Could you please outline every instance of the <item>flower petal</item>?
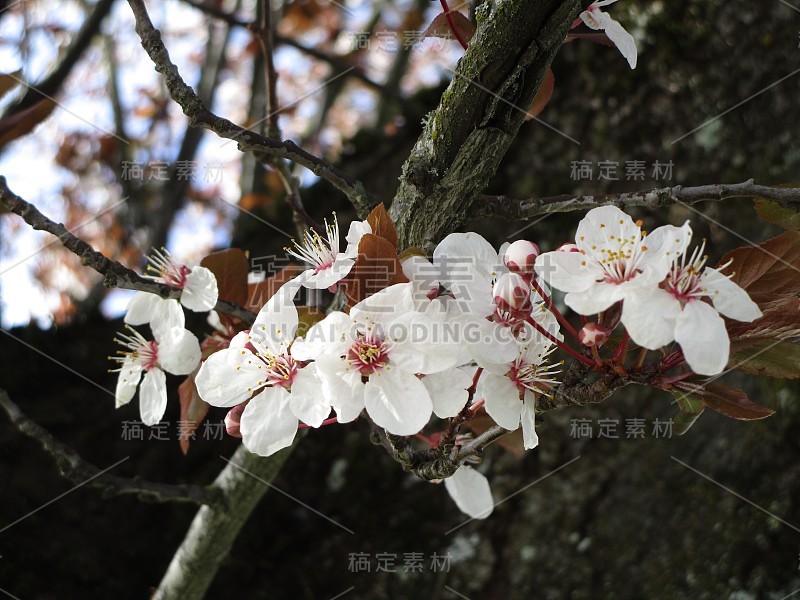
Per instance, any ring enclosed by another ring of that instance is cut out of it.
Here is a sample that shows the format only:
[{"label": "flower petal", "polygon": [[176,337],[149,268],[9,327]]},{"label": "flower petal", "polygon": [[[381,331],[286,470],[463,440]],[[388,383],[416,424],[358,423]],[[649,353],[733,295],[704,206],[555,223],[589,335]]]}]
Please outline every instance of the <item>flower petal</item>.
[{"label": "flower petal", "polygon": [[387,325],[402,316],[415,310],[413,298],[413,286],[410,282],[391,285],[361,301],[351,308],[350,315],[354,322],[369,327],[376,324]]},{"label": "flower petal", "polygon": [[322,381],[322,392],[324,399],[335,409],[338,423],[346,423],[352,421],[359,416],[364,407],[364,385],[358,371],[348,369],[346,361],[340,357],[321,354],[315,362],[318,374]]},{"label": "flower petal", "polygon": [[157,341],[161,335],[174,327],[184,328],[185,324],[185,316],[180,304],[177,300],[169,299],[155,304],[150,321],[150,326]]},{"label": "flower petal", "polygon": [[396,368],[387,368],[372,374],[364,388],[364,401],[366,409],[373,421],[391,433],[397,435],[412,435],[419,432],[427,423],[432,413],[432,401],[423,383],[413,375]]},{"label": "flower petal", "polygon": [[303,361],[314,360],[322,355],[341,356],[345,354],[354,340],[355,326],[350,316],[340,311],[333,311],[321,321],[315,324],[307,331],[305,336],[296,340],[291,348],[291,354],[295,359]]},{"label": "flower petal", "polygon": [[594,315],[606,310],[622,298],[625,284],[631,282],[626,282],[622,284],[613,284],[601,282],[584,292],[571,292],[566,295],[564,299],[566,305],[579,314],[584,315]]},{"label": "flower petal", "polygon": [[186,276],[185,285],[180,300],[181,304],[192,311],[201,312],[209,311],[213,309],[218,299],[218,288],[216,278],[210,270],[204,267],[198,266],[193,268]]},{"label": "flower petal", "polygon": [[746,322],[751,322],[763,316],[761,311],[756,303],[752,301],[747,292],[716,269],[706,267],[701,278],[701,282],[718,312],[730,318]]},{"label": "flower petal", "polygon": [[255,342],[268,350],[270,354],[279,355],[286,353],[295,336],[299,322],[297,309],[294,303],[295,298],[307,277],[306,271],[282,285],[260,310],[250,330],[251,342]]},{"label": "flower petal", "polygon": [[128,305],[124,319],[124,322],[131,325],[141,325],[149,323],[158,306],[166,300],[155,294],[140,291],[135,293],[132,297]]},{"label": "flower petal", "polygon": [[660,288],[654,287],[643,290],[641,294],[631,294],[623,301],[621,321],[635,343],[645,348],[653,350],[660,348],[674,340],[675,321],[681,312],[681,304],[675,297]]},{"label": "flower petal", "polygon": [[522,402],[520,398],[520,393],[516,386],[508,377],[500,376],[490,373],[484,372],[478,382],[476,396],[485,400],[485,408],[490,417],[500,426],[511,431],[515,430],[519,427],[522,410]]},{"label": "flower petal", "polygon": [[166,332],[161,332],[157,338],[158,346],[158,363],[167,372],[177,375],[185,375],[191,373],[199,364],[201,357],[201,351],[198,339],[193,333],[181,327],[174,327]]},{"label": "flower petal", "polygon": [[290,408],[293,414],[304,423],[312,427],[319,427],[324,420],[330,415],[332,405],[324,399],[322,391],[322,382],[317,372],[316,364],[311,364],[298,371],[292,383],[291,389]]},{"label": "flower petal", "polygon": [[523,444],[525,449],[533,449],[538,445],[539,441],[538,435],[535,430],[535,395],[529,391],[525,393],[521,417],[521,421],[523,436]]},{"label": "flower petal", "polygon": [[204,401],[214,406],[221,407],[232,407],[240,404],[252,396],[265,379],[265,364],[248,350],[243,348],[230,348],[216,352],[203,362],[195,378],[195,382],[199,394]]},{"label": "flower petal", "polygon": [[134,396],[142,374],[142,366],[129,356],[124,359],[118,378],[115,392],[116,408],[128,403]]},{"label": "flower petal", "polygon": [[450,477],[444,480],[446,489],[460,510],[471,517],[477,519],[483,519],[489,516],[493,510],[494,505],[488,480],[480,473],[471,467],[463,465]]},{"label": "flower petal", "polygon": [[548,252],[542,254],[536,259],[534,268],[537,274],[545,279],[552,287],[565,292],[582,292],[591,288],[603,275],[593,259],[580,252]]},{"label": "flower petal", "polygon": [[462,369],[457,368],[438,373],[427,375],[421,380],[430,395],[435,415],[442,419],[456,416],[464,407],[469,399],[467,390],[472,384],[472,376]]},{"label": "flower petal", "polygon": [[163,371],[157,368],[153,368],[146,372],[143,379],[139,393],[140,409],[140,415],[143,423],[148,426],[152,426],[158,423],[165,414],[167,403],[166,377]]},{"label": "flower petal", "polygon": [[609,39],[613,42],[623,56],[628,62],[631,69],[635,69],[637,65],[637,49],[635,41],[631,34],[627,32],[621,24],[605,13],[600,13],[601,17],[601,25]]},{"label": "flower petal", "polygon": [[281,387],[271,387],[265,389],[248,403],[241,417],[240,430],[245,447],[252,452],[265,457],[291,445],[295,437],[298,427],[298,420],[289,408],[290,393]]},{"label": "flower petal", "polygon": [[675,339],[680,345],[687,362],[692,371],[701,375],[715,375],[721,373],[728,362],[730,342],[724,321],[713,307],[699,299],[687,303],[677,320],[675,332]]}]

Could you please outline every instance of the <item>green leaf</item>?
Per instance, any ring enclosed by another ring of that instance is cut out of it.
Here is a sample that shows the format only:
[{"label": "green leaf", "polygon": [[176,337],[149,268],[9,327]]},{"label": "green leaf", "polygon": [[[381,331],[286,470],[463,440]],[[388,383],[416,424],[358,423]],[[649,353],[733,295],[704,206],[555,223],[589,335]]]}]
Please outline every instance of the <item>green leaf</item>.
[{"label": "green leaf", "polygon": [[729,359],[728,368],[757,375],[787,379],[795,379],[800,378],[800,346],[789,342],[777,342],[771,339],[760,339],[733,353]]},{"label": "green leaf", "polygon": [[675,398],[680,410],[678,414],[673,418],[673,426],[672,430],[675,435],[683,435],[689,430],[705,409],[702,397],[692,393],[675,388],[670,390]]},{"label": "green leaf", "polygon": [[786,230],[793,231],[800,231],[800,212],[789,207],[781,205],[774,201],[763,198],[755,198],[754,203],[756,212],[761,220],[778,226]]}]

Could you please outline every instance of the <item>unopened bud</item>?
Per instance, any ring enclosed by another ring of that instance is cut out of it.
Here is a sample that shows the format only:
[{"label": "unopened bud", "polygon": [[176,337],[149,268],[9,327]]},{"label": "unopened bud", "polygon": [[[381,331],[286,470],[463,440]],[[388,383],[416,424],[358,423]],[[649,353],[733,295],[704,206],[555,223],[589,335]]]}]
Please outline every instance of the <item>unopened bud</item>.
[{"label": "unopened bud", "polygon": [[530,314],[531,306],[531,290],[530,283],[518,273],[504,273],[498,279],[494,286],[493,291],[494,300],[497,307],[501,311],[509,313],[515,316],[524,317]]},{"label": "unopened bud", "polygon": [[585,346],[590,347],[595,346],[599,347],[603,345],[608,338],[610,333],[608,329],[593,322],[588,322],[583,326],[578,335],[579,341]]},{"label": "unopened bud", "polygon": [[556,252],[580,252],[580,250],[576,244],[572,243],[565,243],[556,249]]},{"label": "unopened bud", "polygon": [[227,414],[224,420],[227,432],[231,437],[241,438],[240,427],[241,416],[247,404],[248,403],[243,403],[232,408]]},{"label": "unopened bud", "polygon": [[525,240],[517,240],[509,245],[506,250],[503,259],[505,266],[512,272],[524,275],[529,275],[533,274],[534,264],[540,253],[540,249],[535,243]]}]

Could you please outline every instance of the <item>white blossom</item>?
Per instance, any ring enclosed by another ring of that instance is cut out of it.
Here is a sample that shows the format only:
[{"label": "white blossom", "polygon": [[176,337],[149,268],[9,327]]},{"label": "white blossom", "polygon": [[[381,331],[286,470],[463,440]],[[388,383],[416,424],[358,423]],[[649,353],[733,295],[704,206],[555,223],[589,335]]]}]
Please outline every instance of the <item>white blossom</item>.
[{"label": "white blossom", "polygon": [[354,306],[349,313],[335,312],[311,327],[304,338],[295,343],[294,355],[301,360],[314,360],[323,383],[322,392],[335,410],[339,423],[352,421],[365,409],[374,422],[395,435],[411,435],[417,433],[428,423],[434,405],[427,387],[417,376],[435,374],[456,366],[456,353],[451,344],[436,344],[435,337],[441,329],[441,324],[433,315],[415,310],[411,283],[400,283],[381,290]]},{"label": "white blossom", "polygon": [[566,292],[565,304],[581,315],[594,315],[606,310],[619,301],[623,301],[621,321],[628,328],[631,307],[634,303],[626,300],[640,296],[648,296],[666,276],[674,259],[684,252],[692,235],[688,222],[681,227],[665,225],[646,235],[627,214],[615,207],[608,206],[591,209],[579,224],[576,235],[576,245],[565,250],[545,253],[536,259],[536,272],[555,288]]},{"label": "white blossom", "polygon": [[[218,301],[218,288],[215,276],[209,269],[201,266],[189,267],[178,262],[165,248],[160,251],[155,250],[153,256],[149,257],[148,271],[155,274],[144,277],[181,290],[180,304],[192,311],[199,312],[211,311]],[[124,320],[127,324],[136,326],[151,323],[158,327],[160,321],[169,319],[178,301],[164,298],[150,292],[136,292],[129,303]]]},{"label": "white blossom", "polygon": [[371,227],[367,221],[356,221],[351,223],[346,239],[347,243],[345,251],[341,252],[337,217],[334,213],[332,225],[325,221],[326,234],[325,239],[312,229],[306,230],[302,243],[294,242],[294,248],[285,248],[288,254],[309,265],[303,285],[313,289],[335,289],[336,284],[347,276],[352,268],[358,255],[358,246],[362,237],[366,234],[371,233]]},{"label": "white blossom", "polygon": [[614,44],[628,62],[632,70],[637,66],[637,48],[634,38],[625,30],[623,26],[609,15],[601,10],[601,7],[615,3],[618,0],[602,0],[592,3],[585,11],[580,14],[580,19],[590,28],[594,30],[604,30],[607,36]]},{"label": "white blossom", "polygon": [[548,395],[557,381],[552,377],[558,372],[557,367],[548,363],[547,357],[554,349],[549,340],[539,339],[519,348],[519,353],[513,361],[504,365],[490,365],[482,374],[478,381],[476,398],[484,398],[486,411],[498,425],[511,431],[518,429],[522,424],[524,448],[531,449],[538,445],[538,437],[535,430],[535,404],[537,395],[543,394]]},{"label": "white blossom", "polygon": [[444,480],[446,489],[460,510],[471,517],[477,519],[487,518],[493,512],[494,504],[488,480],[481,473],[469,466],[463,464],[452,476]]},{"label": "white blossom", "polygon": [[167,318],[160,320],[157,326],[151,325],[155,340],[148,340],[132,327],[128,326],[129,334],[120,334],[116,341],[126,349],[118,352],[118,356],[109,357],[121,365],[115,370],[119,372],[115,395],[117,408],[128,403],[139,387],[140,413],[142,422],[149,426],[156,425],[163,416],[167,406],[166,372],[177,375],[186,375],[192,372],[200,361],[201,353],[199,342],[194,334],[185,329],[183,311],[176,305],[177,311],[171,310]]},{"label": "white blossom", "polygon": [[305,277],[301,275],[282,286],[260,311],[250,331],[239,333],[231,342],[230,347],[212,354],[202,365],[196,377],[197,390],[203,400],[216,407],[232,407],[249,400],[241,416],[240,431],[245,446],[252,452],[267,456],[292,444],[300,421],[317,428],[330,413],[330,405],[324,401],[319,393],[321,383],[318,377],[316,365],[303,365],[293,356],[292,345],[298,325],[298,313],[293,301]]},{"label": "white blossom", "polygon": [[[719,313],[733,319],[750,322],[762,316],[761,311],[744,290],[717,269],[704,266],[708,257],[703,255],[705,247],[704,243],[687,258],[686,252],[673,262],[669,272],[659,287],[652,288],[649,293],[626,300],[628,317],[627,327],[632,339],[638,344],[651,349],[659,348],[674,340],[680,345],[689,367],[695,372],[702,375],[715,375],[722,372],[728,362],[730,343],[725,324]],[[711,305],[704,300],[711,299]]]}]

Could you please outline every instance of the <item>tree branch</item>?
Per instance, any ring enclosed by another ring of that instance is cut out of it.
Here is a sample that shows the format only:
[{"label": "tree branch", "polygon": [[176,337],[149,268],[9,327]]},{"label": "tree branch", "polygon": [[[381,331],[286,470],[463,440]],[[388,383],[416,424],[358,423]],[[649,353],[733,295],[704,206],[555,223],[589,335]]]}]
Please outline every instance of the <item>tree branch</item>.
[{"label": "tree branch", "polygon": [[551,197],[521,199],[514,199],[503,196],[480,196],[474,207],[472,218],[498,217],[510,220],[529,219],[547,214],[589,210],[597,206],[613,205],[623,209],[633,207],[661,208],[676,204],[692,204],[703,201],[721,201],[729,198],[758,196],[773,200],[784,206],[793,206],[797,210],[800,206],[800,187],[780,187],[757,185],[752,178],[744,182],[733,184],[713,184],[691,187],[676,186],[645,191],[614,194],[580,195],[565,194]]},{"label": "tree branch", "polygon": [[[0,176],[0,201],[7,209],[23,218],[33,229],[45,231],[56,236],[65,247],[80,258],[82,264],[91,268],[104,276],[104,286],[152,293],[164,298],[180,298],[181,290],[147,279],[116,261],[112,261],[83,240],[69,232],[63,224],[54,222],[41,213],[35,206],[16,195],[8,188],[5,176]],[[233,303],[219,300],[214,309],[229,314],[249,324],[255,322],[256,314]]]},{"label": "tree branch", "polygon": [[136,477],[130,479],[104,473],[94,465],[86,461],[73,450],[58,440],[46,430],[24,414],[19,407],[11,399],[5,390],[0,389],[0,405],[9,417],[12,423],[20,432],[33,439],[54,459],[61,475],[76,484],[92,479],[86,485],[102,488],[105,495],[134,495],[143,501],[156,502],[172,502],[191,503],[199,505],[219,505],[223,500],[222,491],[213,487],[182,484],[177,485],[152,482]]},{"label": "tree branch", "polygon": [[191,87],[184,82],[176,66],[172,63],[159,31],[153,25],[142,0],[128,0],[136,21],[136,31],[140,38],[142,45],[154,64],[156,71],[162,75],[171,97],[181,108],[192,126],[205,128],[223,138],[235,141],[242,152],[250,152],[263,161],[272,156],[288,159],[308,169],[344,193],[362,214],[379,202],[367,193],[362,183],[353,179],[336,167],[304,150],[290,140],[278,141],[241,127],[209,111]]},{"label": "tree branch", "polygon": [[[406,470],[425,480],[443,479],[451,476],[470,457],[480,457],[487,446],[510,432],[498,425],[494,425],[463,445],[447,444],[434,448],[415,450],[410,439],[390,434],[378,426],[367,417],[372,430],[373,442],[384,447],[391,457]],[[647,365],[639,371],[634,371],[623,377],[612,372],[600,373],[596,378],[591,368],[578,362],[573,362],[567,370],[562,383],[553,390],[551,396],[540,395],[536,404],[536,414],[542,414],[562,407],[587,405],[603,402],[617,390],[631,383],[651,384],[660,374],[658,364]]]}]

